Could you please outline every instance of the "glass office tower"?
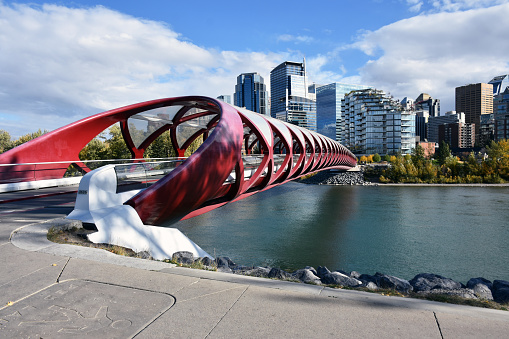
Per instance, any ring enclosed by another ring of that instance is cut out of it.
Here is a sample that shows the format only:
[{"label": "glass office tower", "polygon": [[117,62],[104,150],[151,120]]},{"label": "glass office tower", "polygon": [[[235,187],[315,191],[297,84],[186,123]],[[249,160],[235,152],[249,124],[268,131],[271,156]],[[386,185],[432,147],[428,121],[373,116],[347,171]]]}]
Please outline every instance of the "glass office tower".
[{"label": "glass office tower", "polygon": [[237,83],[235,87],[234,100],[234,105],[248,109],[248,110],[262,114],[268,114],[267,109],[268,97],[266,88],[263,77],[257,73],[243,73],[237,77]]},{"label": "glass office tower", "polygon": [[305,63],[292,62],[286,61],[279,65],[271,71],[270,79],[271,87],[271,116],[278,119],[292,123],[296,125],[316,131],[316,101],[308,98],[307,91],[307,82],[305,68]]},{"label": "glass office tower", "polygon": [[346,94],[354,90],[368,89],[368,86],[337,83],[332,83],[327,85],[321,86],[316,88],[317,118],[317,132],[341,143],[343,131],[342,129],[343,123],[341,109],[341,101]]}]

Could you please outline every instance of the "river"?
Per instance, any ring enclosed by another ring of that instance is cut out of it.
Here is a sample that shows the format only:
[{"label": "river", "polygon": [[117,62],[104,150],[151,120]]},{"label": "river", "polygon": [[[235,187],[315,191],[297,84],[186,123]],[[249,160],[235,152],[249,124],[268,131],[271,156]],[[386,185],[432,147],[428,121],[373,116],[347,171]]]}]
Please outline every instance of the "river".
[{"label": "river", "polygon": [[411,280],[417,273],[436,273],[464,283],[473,277],[509,280],[509,187],[468,187],[442,186],[438,187],[350,186],[319,186],[290,182],[191,219],[179,222],[176,226],[211,255],[228,256],[238,264],[276,267],[293,270],[308,266],[326,266],[332,270],[356,271],[369,274],[379,272]]}]

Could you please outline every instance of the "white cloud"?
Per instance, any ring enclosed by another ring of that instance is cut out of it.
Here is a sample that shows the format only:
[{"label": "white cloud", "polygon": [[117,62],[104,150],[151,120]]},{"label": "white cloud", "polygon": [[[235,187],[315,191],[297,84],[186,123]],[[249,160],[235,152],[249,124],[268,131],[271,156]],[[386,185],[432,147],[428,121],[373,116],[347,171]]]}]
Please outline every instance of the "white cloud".
[{"label": "white cloud", "polygon": [[18,135],[42,128],[53,129],[93,113],[141,101],[159,98],[193,94],[213,96],[233,93],[236,76],[241,73],[257,71],[267,78],[271,69],[288,57],[288,53],[269,53],[221,51],[200,47],[186,41],[163,23],[138,19],[101,7],[78,9],[52,5],[37,7],[22,5],[7,6],[0,3],[0,123],[4,129],[12,126],[11,134]]},{"label": "white cloud", "polygon": [[305,36],[301,35],[299,36],[287,34],[282,34],[284,35],[279,35],[277,38],[278,41],[288,42],[303,43],[310,43],[314,41],[314,38],[309,36]]},{"label": "white cloud", "polygon": [[497,5],[504,4],[509,2],[509,0],[429,0],[425,1],[419,0],[406,0],[410,12],[420,12],[424,8],[426,13],[449,12],[463,11],[473,9],[485,8]]},{"label": "white cloud", "polygon": [[454,109],[454,95],[455,87],[471,83],[488,82],[493,76],[509,73],[509,46],[506,33],[509,29],[509,3],[489,8],[472,10],[462,12],[421,15],[385,26],[376,31],[366,33],[361,40],[352,46],[374,57],[375,51],[381,52],[379,57],[375,57],[362,68],[360,73],[363,83],[387,90],[400,99],[405,96],[416,98],[422,91],[442,100],[442,111]]}]

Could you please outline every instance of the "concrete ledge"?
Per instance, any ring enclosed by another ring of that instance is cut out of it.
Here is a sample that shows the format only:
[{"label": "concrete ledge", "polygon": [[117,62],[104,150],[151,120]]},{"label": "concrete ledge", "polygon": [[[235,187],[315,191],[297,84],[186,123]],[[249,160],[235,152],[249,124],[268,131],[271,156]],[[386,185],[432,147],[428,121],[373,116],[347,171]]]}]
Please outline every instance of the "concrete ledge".
[{"label": "concrete ledge", "polygon": [[24,182],[4,184],[0,184],[0,193],[14,192],[17,191],[36,189],[52,187],[67,186],[79,184],[82,177],[70,177],[72,178],[53,179],[43,180]]}]

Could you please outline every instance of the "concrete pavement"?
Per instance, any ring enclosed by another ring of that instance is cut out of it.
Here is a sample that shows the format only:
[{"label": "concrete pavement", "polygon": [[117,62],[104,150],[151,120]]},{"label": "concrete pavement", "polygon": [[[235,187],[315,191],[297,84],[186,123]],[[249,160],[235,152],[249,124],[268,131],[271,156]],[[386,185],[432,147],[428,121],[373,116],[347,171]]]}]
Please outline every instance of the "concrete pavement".
[{"label": "concrete pavement", "polygon": [[362,337],[477,338],[481,337],[500,338],[509,336],[509,312],[454,305],[347,290],[341,290],[310,285],[183,268],[160,262],[118,256],[103,250],[51,243],[46,238],[47,229],[71,207],[52,199],[55,206],[33,211],[34,207],[4,206],[0,210],[0,288],[0,338],[100,338],[254,338],[272,336],[284,338],[315,337]]}]

